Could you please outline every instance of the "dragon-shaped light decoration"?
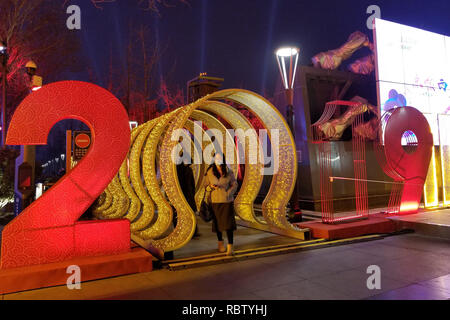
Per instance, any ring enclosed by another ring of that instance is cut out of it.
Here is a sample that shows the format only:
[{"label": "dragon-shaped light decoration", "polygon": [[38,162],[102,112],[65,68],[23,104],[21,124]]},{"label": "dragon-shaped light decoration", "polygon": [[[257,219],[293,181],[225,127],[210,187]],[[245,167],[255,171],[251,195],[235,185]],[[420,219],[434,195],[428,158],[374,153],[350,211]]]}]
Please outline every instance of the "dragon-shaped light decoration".
[{"label": "dragon-shaped light decoration", "polygon": [[[373,44],[369,40],[367,36],[360,31],[356,31],[350,35],[346,43],[343,44],[340,48],[317,54],[312,58],[312,62],[315,67],[330,70],[335,70],[341,65],[343,61],[348,59],[358,50],[364,47],[368,47],[373,52],[374,48]],[[356,61],[349,66],[349,70],[355,73],[362,74],[370,74],[374,69],[374,55],[372,54]]]}]

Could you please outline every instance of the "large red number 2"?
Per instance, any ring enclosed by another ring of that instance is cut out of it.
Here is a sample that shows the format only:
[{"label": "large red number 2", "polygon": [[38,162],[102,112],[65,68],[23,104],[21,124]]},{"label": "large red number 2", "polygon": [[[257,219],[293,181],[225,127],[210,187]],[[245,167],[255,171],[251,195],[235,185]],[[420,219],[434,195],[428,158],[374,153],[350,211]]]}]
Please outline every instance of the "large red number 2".
[{"label": "large red number 2", "polygon": [[13,220],[4,228],[2,236],[1,265],[2,269],[62,261],[76,257],[85,256],[117,254],[130,251],[130,230],[128,220],[93,221],[77,222],[79,218],[102,192],[117,172],[128,151],[130,138],[130,132],[127,113],[121,103],[110,92],[93,84],[75,81],[63,81],[47,85],[27,97],[16,110],[11,121],[6,142],[10,145],[39,145],[46,144],[48,135],[53,125],[63,119],[79,119],[90,127],[93,143],[88,153],[76,167],[62,178],[48,191]]},{"label": "large red number 2", "polygon": [[[410,107],[401,107],[394,110],[390,115],[385,128],[384,135],[386,164],[385,171],[396,180],[403,183],[400,197],[391,196],[391,198],[399,198],[399,209],[393,213],[405,214],[416,213],[418,209],[432,154],[433,142],[433,137],[428,122],[421,112],[414,108]],[[408,137],[412,137],[417,146],[413,152],[407,152],[402,145],[402,138],[408,140]]]}]

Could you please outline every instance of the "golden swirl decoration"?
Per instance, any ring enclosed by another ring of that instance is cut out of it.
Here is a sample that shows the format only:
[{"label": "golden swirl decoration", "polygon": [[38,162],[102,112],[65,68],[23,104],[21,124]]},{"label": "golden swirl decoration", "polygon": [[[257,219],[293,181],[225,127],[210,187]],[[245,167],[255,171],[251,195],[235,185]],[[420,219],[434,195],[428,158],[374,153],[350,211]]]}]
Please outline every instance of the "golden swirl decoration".
[{"label": "golden swirl decoration", "polygon": [[[190,116],[193,120],[200,121],[209,129],[219,130],[221,136],[226,139],[218,139],[214,135],[213,148],[214,146],[214,154],[218,150],[222,150],[228,162],[236,177],[237,175],[238,163],[235,150],[234,140],[230,133],[227,129],[223,123],[213,116],[205,112],[198,110],[194,110]],[[213,140],[213,136],[210,136],[211,132],[206,131],[209,133],[208,136],[211,141]],[[228,150],[224,149],[224,145],[229,146]]]},{"label": "golden swirl decoration", "polygon": [[[196,187],[195,192],[197,194],[202,185],[207,166],[209,166],[203,161],[203,151],[211,145],[214,151],[214,153],[217,152],[216,147],[211,139],[211,138],[199,124],[191,120],[187,120],[185,126],[193,135],[193,141],[195,152],[198,157],[193,159],[194,163],[200,159],[201,163],[199,167],[199,171],[196,175]],[[197,131],[201,133],[201,137],[196,137],[195,134]],[[197,139],[200,138],[200,141]]]},{"label": "golden swirl decoration", "polygon": [[[240,191],[236,197],[234,204],[237,215],[242,219],[249,222],[256,223],[260,222],[254,213],[253,204],[257,196],[263,181],[263,175],[260,175],[264,165],[260,162],[259,151],[256,163],[251,163],[249,156],[250,151],[249,149],[250,141],[248,141],[252,135],[257,139],[258,135],[250,122],[246,119],[242,113],[226,104],[219,102],[206,102],[200,108],[218,115],[219,115],[232,126],[234,130],[241,129],[247,134],[248,139],[241,144],[245,145],[245,164],[244,177]],[[259,139],[255,142],[259,147]]]},{"label": "golden swirl decoration", "polygon": [[102,212],[102,216],[103,216],[109,219],[115,219],[120,218],[124,216],[128,210],[130,202],[129,198],[122,188],[118,176],[116,175],[110,184],[110,188],[113,198],[113,202],[111,206],[107,209]]},{"label": "golden swirl decoration", "polygon": [[[297,163],[295,142],[291,132],[285,120],[278,110],[268,101],[262,97],[250,91],[231,89],[216,92],[209,97],[212,100],[222,100],[224,99],[236,102],[244,106],[256,116],[267,130],[271,144],[276,141],[279,146],[279,153],[273,153],[278,170],[272,177],[272,181],[271,186],[262,206],[263,214],[265,221],[269,224],[277,228],[288,230],[297,230],[287,219],[286,214],[286,206],[294,189],[297,173]],[[277,133],[279,139],[272,139],[272,133]]]},{"label": "golden swirl decoration", "polygon": [[[130,198],[129,211],[125,217],[136,217],[139,210],[136,198],[144,205],[141,216],[132,223],[132,233],[147,244],[168,251],[172,251],[182,247],[189,242],[195,230],[196,220],[194,213],[184,197],[178,181],[175,162],[173,162],[174,150],[179,150],[179,134],[189,138],[194,137],[189,147],[203,156],[204,151],[211,143],[214,149],[220,147],[228,159],[233,159],[231,165],[236,175],[239,162],[233,135],[226,128],[231,126],[235,130],[242,129],[246,137],[244,141],[239,142],[244,145],[245,155],[244,180],[235,201],[235,208],[241,220],[255,227],[300,238],[303,231],[292,226],[286,219],[286,206],[293,191],[297,172],[296,150],[292,134],[282,116],[271,103],[253,92],[237,89],[231,89],[217,92],[142,125],[136,135],[130,151],[130,173],[131,185],[127,177],[126,166],[121,167],[119,176],[124,192],[117,196]],[[253,204],[261,186],[265,170],[261,154],[260,141],[256,137],[257,157],[256,162],[249,161],[250,136],[259,136],[253,127],[243,114],[227,103],[229,101],[242,105],[255,115],[261,122],[266,130],[272,147],[273,163],[278,169],[272,175],[272,182],[262,206],[264,222],[257,218],[253,210]],[[191,120],[200,120],[208,129],[217,129],[227,140],[226,146],[231,145],[233,150],[226,150],[220,140],[214,143],[208,135]],[[111,204],[115,181],[105,191],[104,202],[100,205],[106,210]],[[195,168],[197,184],[197,190],[202,181],[206,164],[203,162],[199,169]],[[172,228],[173,208],[177,211],[177,226]],[[202,130],[201,142],[195,135],[196,130]],[[182,128],[187,128],[190,133],[182,133]]]},{"label": "golden swirl decoration", "polygon": [[146,123],[145,126],[135,140],[135,141],[131,148],[130,157],[130,177],[133,188],[143,205],[141,215],[131,223],[130,227],[132,232],[142,230],[146,228],[151,224],[154,217],[155,210],[155,206],[144,185],[141,176],[141,158],[142,148],[147,138],[157,121],[155,119]]},{"label": "golden swirl decoration", "polygon": [[[226,137],[224,142],[223,139],[214,140],[212,143],[212,136],[210,136],[211,132],[208,134],[203,133],[203,137],[207,137],[210,142],[206,146],[202,146],[204,150],[210,146],[211,146],[214,151],[212,152],[212,156],[219,151],[223,151],[223,152],[227,159],[231,159],[232,161],[228,160],[236,178],[238,173],[238,162],[235,150],[234,140],[230,133],[224,125],[223,123],[218,120],[218,119],[207,113],[199,110],[194,110],[191,115],[191,118],[197,121],[201,121],[208,129],[212,129],[219,130],[222,137]],[[198,208],[199,207],[204,195],[204,189],[200,187],[203,185],[204,176],[206,168],[209,166],[209,163],[205,163],[205,158],[203,162],[202,174],[200,180],[197,185],[195,199]],[[227,146],[231,146],[234,148],[227,148],[231,150],[224,149],[224,143],[226,147]],[[203,154],[206,152],[205,150]]]},{"label": "golden swirl decoration", "polygon": [[[158,182],[155,164],[158,144],[169,122],[176,116],[180,109],[176,110],[176,111],[158,118],[158,122],[151,131],[144,148],[142,160],[143,174],[145,185],[152,199],[157,207],[157,216],[155,221],[152,225],[145,229],[134,233],[144,240],[153,239],[157,239],[167,232],[172,223],[173,212],[169,202],[167,200],[160,187],[160,183]],[[195,124],[189,123],[191,127]]]},{"label": "golden swirl decoration", "polygon": [[180,109],[175,112],[170,113],[158,118],[158,121],[151,131],[144,149],[142,158],[143,174],[145,185],[157,207],[157,214],[156,221],[145,229],[135,234],[145,240],[158,238],[168,230],[172,223],[173,214],[171,206],[167,200],[161,189],[157,178],[156,165],[155,166],[158,144],[168,124],[176,116]]},{"label": "golden swirl decoration", "polygon": [[189,136],[187,137],[190,141],[190,146],[191,156],[193,161],[192,168],[194,175],[196,191],[203,177],[205,169],[205,162],[199,163],[201,164],[196,163],[195,159],[201,159],[204,147],[201,141],[197,141],[194,135],[197,129],[202,134],[201,137],[208,137],[206,143],[211,144],[212,142],[206,134],[202,127],[198,124],[188,119],[185,124],[184,128],[186,128],[192,135],[192,137]]},{"label": "golden swirl decoration", "polygon": [[166,237],[152,242],[155,247],[160,248],[166,251],[173,251],[187,244],[194,234],[196,223],[195,215],[182,193],[177,176],[173,152],[178,142],[178,138],[173,136],[174,132],[181,129],[191,113],[195,109],[195,105],[191,104],[181,109],[177,116],[170,124],[164,136],[160,150],[160,157],[159,162],[163,186],[169,200],[177,212],[177,224],[173,231]]},{"label": "golden swirl decoration", "polygon": [[[100,197],[94,212],[98,217],[111,219],[122,217],[128,210],[128,214],[124,217],[132,221],[136,217],[140,210],[140,200],[134,193],[128,181],[128,163],[129,151],[119,170],[119,174],[121,173],[120,183],[123,189],[118,185],[116,180],[113,180]],[[141,126],[134,128],[131,133],[131,145],[144,126],[142,124]]]},{"label": "golden swirl decoration", "polygon": [[104,196],[103,199],[104,199],[100,205],[93,210],[94,214],[97,216],[103,217],[102,216],[102,212],[111,206],[113,199],[112,194],[110,190],[110,185],[108,185],[104,192]]},{"label": "golden swirl decoration", "polygon": [[[141,202],[139,198],[134,191],[130,183],[129,176],[129,157],[130,153],[128,152],[127,156],[121,166],[119,170],[119,179],[121,183],[123,189],[127,195],[130,200],[130,203],[128,211],[124,218],[128,219],[131,222],[138,216],[141,209]],[[130,145],[133,145],[136,138],[145,126],[142,125],[135,128],[131,131],[131,141]]]}]

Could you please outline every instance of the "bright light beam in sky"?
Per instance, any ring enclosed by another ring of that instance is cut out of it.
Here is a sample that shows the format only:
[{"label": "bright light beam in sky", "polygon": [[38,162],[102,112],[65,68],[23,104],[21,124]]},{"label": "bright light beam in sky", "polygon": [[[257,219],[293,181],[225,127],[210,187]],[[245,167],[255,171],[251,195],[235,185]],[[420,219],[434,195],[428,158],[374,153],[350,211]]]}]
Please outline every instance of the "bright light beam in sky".
[{"label": "bright light beam in sky", "polygon": [[207,10],[207,1],[209,0],[202,0],[202,4],[201,27],[201,43],[200,50],[201,48],[200,61],[200,68],[199,72],[207,72],[207,70],[205,70],[206,64],[206,30]]},{"label": "bright light beam in sky", "polygon": [[269,12],[270,17],[269,22],[269,26],[267,35],[266,50],[264,57],[263,74],[261,80],[261,89],[260,94],[265,94],[266,88],[268,62],[269,64],[272,60],[272,53],[273,49],[272,47],[273,31],[276,18],[276,12],[277,8],[278,0],[272,0],[272,5]]}]

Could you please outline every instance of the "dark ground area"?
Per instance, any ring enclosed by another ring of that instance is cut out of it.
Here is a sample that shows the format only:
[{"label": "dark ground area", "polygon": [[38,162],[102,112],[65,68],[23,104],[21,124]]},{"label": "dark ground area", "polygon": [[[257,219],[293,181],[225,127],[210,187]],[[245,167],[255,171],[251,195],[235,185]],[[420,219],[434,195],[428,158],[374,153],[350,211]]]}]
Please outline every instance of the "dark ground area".
[{"label": "dark ground area", "polygon": [[[304,300],[331,299],[450,299],[450,240],[422,236],[415,234],[404,234],[373,241],[326,248],[203,267],[178,271],[162,270],[82,283],[81,290],[68,290],[66,286],[62,286],[5,295],[1,299],[103,299],[192,299],[197,300],[220,299],[254,300],[275,299]],[[381,273],[381,288],[372,290],[367,288],[367,268],[372,265],[379,266]],[[215,242],[211,242],[205,230],[201,230],[205,243],[201,245],[196,243],[203,240],[193,240],[191,247],[187,246],[184,253],[204,245],[204,251],[215,250]],[[245,230],[237,238],[237,247],[245,245],[243,240]]]}]

